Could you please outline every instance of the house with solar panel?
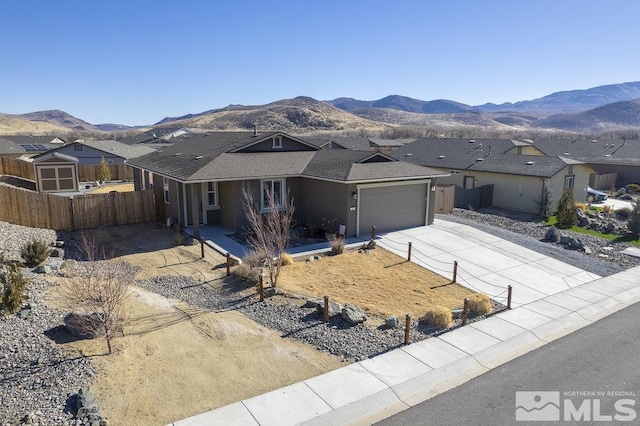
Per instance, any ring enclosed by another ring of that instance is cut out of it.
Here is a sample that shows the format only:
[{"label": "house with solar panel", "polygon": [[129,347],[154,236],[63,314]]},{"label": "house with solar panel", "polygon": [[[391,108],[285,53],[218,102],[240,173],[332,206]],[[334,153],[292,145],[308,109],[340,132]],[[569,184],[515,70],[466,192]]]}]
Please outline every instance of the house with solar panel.
[{"label": "house with solar panel", "polygon": [[16,135],[4,135],[0,137],[0,156],[7,158],[27,160],[38,155],[46,152],[52,149],[58,148],[68,143],[64,138],[56,136],[38,136]]}]

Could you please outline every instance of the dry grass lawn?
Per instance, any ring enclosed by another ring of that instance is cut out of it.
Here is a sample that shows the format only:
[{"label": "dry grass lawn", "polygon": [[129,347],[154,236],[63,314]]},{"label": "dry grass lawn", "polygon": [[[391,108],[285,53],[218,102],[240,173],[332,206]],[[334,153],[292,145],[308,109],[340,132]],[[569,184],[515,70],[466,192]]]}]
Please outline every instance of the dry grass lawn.
[{"label": "dry grass lawn", "polygon": [[464,299],[474,292],[458,284],[449,284],[451,280],[434,273],[384,249],[377,248],[366,253],[348,251],[340,255],[324,257],[317,261],[311,262],[300,260],[283,268],[277,285],[287,292],[307,297],[330,296],[330,300],[342,303],[354,303],[373,316],[374,323],[380,322],[388,315],[403,316],[408,313],[415,317],[421,317],[430,306],[439,305],[449,308],[461,307]]},{"label": "dry grass lawn", "polygon": [[129,182],[123,183],[115,183],[105,184],[95,189],[85,192],[88,194],[99,194],[108,193],[112,191],[123,192],[130,192],[134,191],[134,184]]}]

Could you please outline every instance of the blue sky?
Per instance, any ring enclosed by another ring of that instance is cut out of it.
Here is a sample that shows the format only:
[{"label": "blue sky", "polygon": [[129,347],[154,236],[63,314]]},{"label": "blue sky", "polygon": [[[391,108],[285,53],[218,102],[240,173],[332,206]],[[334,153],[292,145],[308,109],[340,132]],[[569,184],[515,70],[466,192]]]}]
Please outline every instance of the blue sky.
[{"label": "blue sky", "polygon": [[63,0],[59,1],[3,0],[0,15],[0,112],[13,114],[58,108],[92,123],[152,124],[164,118],[237,104],[253,105],[304,95],[323,100],[344,96],[368,101],[396,93],[424,100],[449,99],[473,105],[533,99],[555,92],[640,80],[639,1],[544,0],[528,1],[513,0],[321,1],[215,1]]}]

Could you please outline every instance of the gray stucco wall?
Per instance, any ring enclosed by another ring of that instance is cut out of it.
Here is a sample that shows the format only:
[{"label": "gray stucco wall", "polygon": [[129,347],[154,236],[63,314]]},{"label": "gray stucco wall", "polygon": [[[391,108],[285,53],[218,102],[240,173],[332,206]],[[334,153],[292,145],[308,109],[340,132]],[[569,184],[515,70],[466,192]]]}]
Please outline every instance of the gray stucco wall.
[{"label": "gray stucco wall", "polygon": [[304,193],[302,206],[303,206],[304,222],[312,221],[317,227],[327,223],[335,225],[336,229],[326,229],[330,232],[338,232],[337,225],[341,224],[345,224],[347,228],[347,236],[355,236],[356,230],[356,212],[354,208],[353,212],[349,207],[356,207],[357,201],[352,199],[352,192],[356,190],[356,186],[351,184],[343,184],[310,179],[304,179],[302,185]]},{"label": "gray stucco wall", "polygon": [[82,151],[75,151],[75,146],[79,146],[76,144],[72,144],[59,148],[57,152],[75,157],[79,160],[78,164],[85,165],[95,165],[100,163],[102,157],[113,162],[111,164],[124,164],[124,158],[112,154],[95,149],[86,145],[82,145]]}]

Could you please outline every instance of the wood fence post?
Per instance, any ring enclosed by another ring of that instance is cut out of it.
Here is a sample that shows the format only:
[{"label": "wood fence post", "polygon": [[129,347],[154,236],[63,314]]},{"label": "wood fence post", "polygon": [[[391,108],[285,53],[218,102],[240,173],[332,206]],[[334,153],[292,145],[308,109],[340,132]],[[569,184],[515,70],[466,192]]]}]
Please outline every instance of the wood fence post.
[{"label": "wood fence post", "polygon": [[371,240],[375,240],[376,236],[376,228],[377,227],[373,226],[371,228]]},{"label": "wood fence post", "polygon": [[512,285],[508,285],[508,289],[507,304],[507,309],[511,310],[512,294]]},{"label": "wood fence post", "polygon": [[454,262],[453,276],[452,283],[456,283],[457,281],[457,275],[458,263],[459,262],[455,261]]},{"label": "wood fence post", "polygon": [[329,321],[329,297],[330,296],[326,295],[324,297],[324,302],[323,321],[324,323],[328,323]]},{"label": "wood fence post", "polygon": [[264,301],[264,291],[263,276],[261,275],[259,275],[259,279],[258,286],[259,297],[260,301]]},{"label": "wood fence post", "polygon": [[411,318],[411,314],[406,314],[405,321],[405,323],[404,344],[407,345],[410,343],[410,333]]},{"label": "wood fence post", "polygon": [[231,261],[231,257],[230,253],[226,253],[226,275],[227,277],[231,275],[230,268]]},{"label": "wood fence post", "polygon": [[467,321],[467,317],[468,305],[469,300],[470,299],[466,298],[464,300],[462,316],[462,324],[463,326],[466,325]]},{"label": "wood fence post", "polygon": [[203,258],[205,257],[204,248],[204,238],[202,237],[200,237],[201,252],[201,258]]},{"label": "wood fence post", "polygon": [[407,261],[411,261],[412,247],[412,242],[409,242],[408,245],[408,250]]}]

